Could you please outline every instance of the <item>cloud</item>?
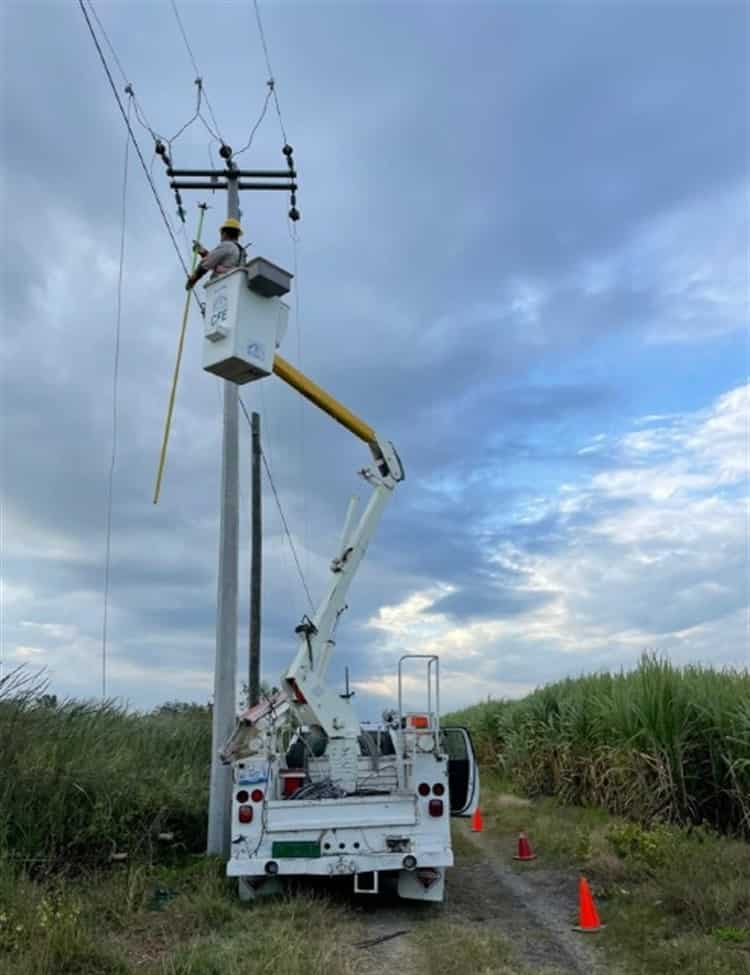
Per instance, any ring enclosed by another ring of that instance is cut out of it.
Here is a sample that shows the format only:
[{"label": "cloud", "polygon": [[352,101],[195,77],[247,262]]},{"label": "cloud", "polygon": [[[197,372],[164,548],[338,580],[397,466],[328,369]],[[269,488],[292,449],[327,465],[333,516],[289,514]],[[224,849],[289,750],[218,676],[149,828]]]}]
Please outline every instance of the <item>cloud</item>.
[{"label": "cloud", "polygon": [[[402,7],[396,19],[374,4],[343,4],[333,19],[314,8],[263,10],[285,124],[300,171],[301,240],[293,251],[280,194],[245,194],[243,219],[257,251],[296,271],[292,322],[283,353],[395,443],[407,470],[355,583],[331,679],[351,660],[365,708],[392,685],[392,664],[405,643],[443,648],[447,700],[465,701],[484,692],[514,693],[576,667],[618,665],[649,641],[719,661],[738,659],[742,523],[737,508],[745,462],[739,366],[745,353],[744,211],[747,165],[746,11],[742,5],[698,6],[487,5]],[[137,159],[130,153],[118,395],[112,403],[124,129],[76,6],[16,4],[5,15],[3,116],[6,124],[3,298],[7,321],[1,345],[4,659],[32,659],[49,668],[56,690],[85,696],[99,693],[107,484],[116,404],[117,429],[108,643],[112,692],[143,706],[210,692],[213,655],[221,427],[221,384],[202,373],[198,317],[190,321],[160,505],[151,500],[184,294],[181,271]],[[245,403],[262,414],[264,447],[314,600],[323,592],[349,494],[364,489],[353,473],[369,459],[365,448],[274,380],[243,388]],[[168,8],[141,4],[135,33],[131,10],[111,4],[98,11],[151,124],[171,136],[194,110],[194,74]],[[232,10],[232,36],[247,56],[226,84],[227,8],[193,3],[182,12],[224,134],[236,147],[245,140],[266,95],[266,71],[251,8]],[[274,681],[296,646],[292,626],[309,608],[268,483],[265,487],[264,673]],[[188,226],[179,228],[166,178],[147,131],[134,126],[185,257],[199,198],[188,193]],[[206,166],[217,148],[198,119],[172,145],[179,166]],[[239,653],[246,646],[248,441],[243,426]],[[260,166],[283,164],[278,118],[270,110],[243,162]],[[211,196],[205,239],[215,234],[225,202]]]},{"label": "cloud", "polygon": [[[444,573],[431,588],[417,591],[401,602],[380,608],[368,625],[378,631],[381,652],[390,658],[403,646],[416,653],[439,653],[467,682],[453,698],[464,702],[478,670],[488,680],[500,680],[512,659],[512,671],[525,687],[534,671],[543,679],[580,669],[583,658],[626,666],[645,648],[664,648],[681,660],[740,666],[750,663],[747,632],[736,625],[747,606],[744,496],[746,489],[747,387],[728,391],[704,411],[665,420],[658,418],[619,438],[610,448],[612,466],[605,472],[562,485],[553,495],[538,499],[545,513],[527,526],[511,519],[496,535],[463,580],[461,570]],[[560,537],[552,548],[530,544],[528,536],[553,521]],[[705,637],[709,632],[718,636],[713,646]]]}]

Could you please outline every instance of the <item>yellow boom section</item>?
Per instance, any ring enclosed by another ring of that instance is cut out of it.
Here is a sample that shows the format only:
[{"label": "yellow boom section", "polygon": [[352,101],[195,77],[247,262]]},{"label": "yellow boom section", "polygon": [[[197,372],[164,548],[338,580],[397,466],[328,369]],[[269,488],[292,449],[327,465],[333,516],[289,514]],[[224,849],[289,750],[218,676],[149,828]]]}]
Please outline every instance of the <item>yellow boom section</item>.
[{"label": "yellow boom section", "polygon": [[273,370],[277,376],[367,444],[372,446],[376,441],[376,435],[374,430],[333,397],[280,356],[276,354],[274,361]]}]

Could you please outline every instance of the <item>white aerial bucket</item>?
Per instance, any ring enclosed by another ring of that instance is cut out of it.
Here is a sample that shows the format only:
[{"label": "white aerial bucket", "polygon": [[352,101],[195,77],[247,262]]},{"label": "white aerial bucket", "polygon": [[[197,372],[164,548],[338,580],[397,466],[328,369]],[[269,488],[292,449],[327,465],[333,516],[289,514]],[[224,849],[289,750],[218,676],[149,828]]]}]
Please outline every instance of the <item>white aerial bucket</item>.
[{"label": "white aerial bucket", "polygon": [[242,384],[270,375],[273,370],[275,352],[285,335],[288,323],[289,308],[280,298],[289,291],[292,275],[262,258],[255,258],[252,262],[218,277],[205,286],[206,304],[204,320],[203,369],[237,384]]}]

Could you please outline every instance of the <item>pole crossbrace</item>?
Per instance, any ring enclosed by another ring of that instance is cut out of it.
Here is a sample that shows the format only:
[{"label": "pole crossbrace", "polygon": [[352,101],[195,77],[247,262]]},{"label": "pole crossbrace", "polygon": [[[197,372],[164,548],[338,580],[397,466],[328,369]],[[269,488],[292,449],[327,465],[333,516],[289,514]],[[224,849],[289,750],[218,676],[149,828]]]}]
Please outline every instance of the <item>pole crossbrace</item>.
[{"label": "pole crossbrace", "polygon": [[[191,181],[174,181],[170,182],[170,188],[175,190],[188,189],[209,191],[222,190],[228,190],[229,186],[227,182],[212,181],[210,182],[189,180]],[[246,182],[238,181],[238,190],[278,190],[293,193],[298,189],[297,185],[292,183],[278,183]]]},{"label": "pole crossbrace", "polygon": [[215,179],[240,178],[246,177],[251,178],[264,178],[295,179],[297,175],[296,170],[245,170],[239,169],[235,170],[187,169],[174,169],[170,165],[167,169],[167,174],[170,178],[193,177],[203,177]]}]

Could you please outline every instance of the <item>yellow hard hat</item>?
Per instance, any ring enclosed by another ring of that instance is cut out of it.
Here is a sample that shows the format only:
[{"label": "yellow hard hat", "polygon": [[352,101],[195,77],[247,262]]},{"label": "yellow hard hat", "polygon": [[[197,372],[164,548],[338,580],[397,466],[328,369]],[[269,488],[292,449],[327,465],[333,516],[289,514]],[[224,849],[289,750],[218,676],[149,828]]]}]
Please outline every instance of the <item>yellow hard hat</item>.
[{"label": "yellow hard hat", "polygon": [[220,229],[223,230],[228,229],[232,229],[238,231],[241,235],[243,231],[239,221],[234,218],[227,218],[222,225]]}]

